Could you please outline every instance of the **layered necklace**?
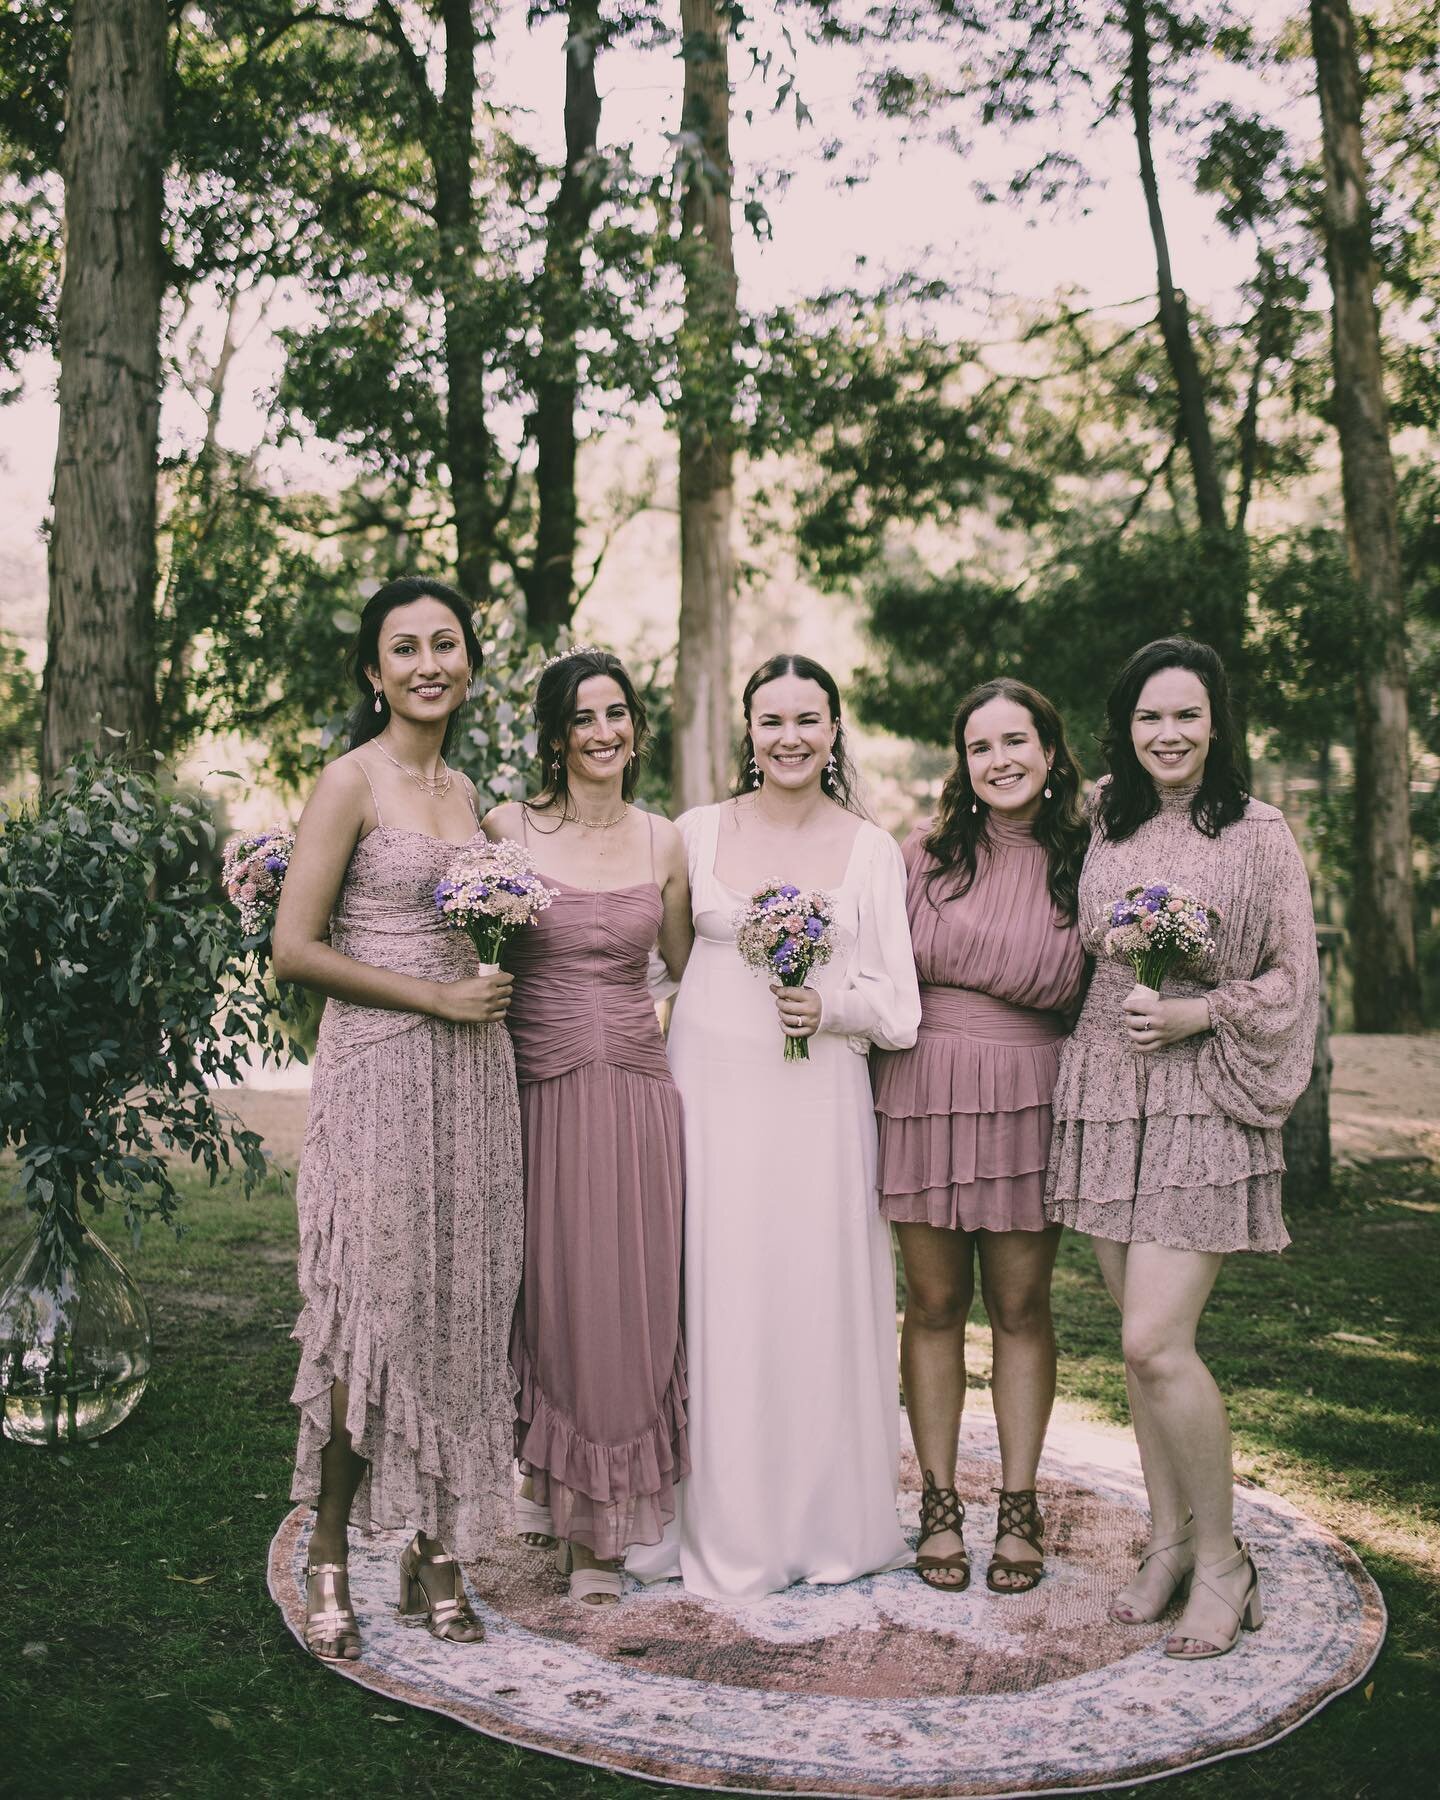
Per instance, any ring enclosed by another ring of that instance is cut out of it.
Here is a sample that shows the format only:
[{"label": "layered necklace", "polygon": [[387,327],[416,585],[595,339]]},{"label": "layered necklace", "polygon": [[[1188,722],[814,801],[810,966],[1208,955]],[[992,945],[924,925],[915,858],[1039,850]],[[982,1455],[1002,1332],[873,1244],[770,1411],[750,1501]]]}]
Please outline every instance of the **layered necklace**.
[{"label": "layered necklace", "polygon": [[371,740],[387,761],[410,780],[426,795],[437,798],[445,796],[450,791],[453,781],[453,773],[442,758],[436,776],[425,776],[400,761],[388,751],[379,738]]}]

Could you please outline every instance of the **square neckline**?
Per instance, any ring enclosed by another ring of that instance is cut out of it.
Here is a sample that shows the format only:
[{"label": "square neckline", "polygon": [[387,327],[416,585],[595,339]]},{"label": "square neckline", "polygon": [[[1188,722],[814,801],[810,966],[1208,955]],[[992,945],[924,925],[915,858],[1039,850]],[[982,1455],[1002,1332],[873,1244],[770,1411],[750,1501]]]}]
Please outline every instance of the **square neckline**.
[{"label": "square neckline", "polygon": [[[715,867],[719,846],[718,842],[720,815],[725,802],[716,802],[708,810],[712,813],[714,830],[708,869],[709,879],[726,893],[747,903],[754,896],[732,886],[719,876]],[[844,872],[838,882],[833,884],[818,884],[811,890],[832,894],[837,893],[847,885],[853,872],[859,844],[865,833],[866,820],[860,818],[852,840]]]}]

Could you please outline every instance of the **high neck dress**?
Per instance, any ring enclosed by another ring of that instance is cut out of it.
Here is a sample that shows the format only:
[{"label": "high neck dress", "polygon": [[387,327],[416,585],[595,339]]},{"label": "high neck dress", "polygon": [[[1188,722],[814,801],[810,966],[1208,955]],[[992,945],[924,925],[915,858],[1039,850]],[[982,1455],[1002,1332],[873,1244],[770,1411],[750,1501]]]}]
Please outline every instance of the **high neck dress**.
[{"label": "high neck dress", "polygon": [[[1159,812],[1123,841],[1112,841],[1097,826],[1079,882],[1082,941],[1097,963],[1075,1031],[1064,1046],[1054,1100],[1054,1133],[1046,1197],[1047,1215],[1087,1233],[1122,1242],[1145,1241],[1201,1251],[1281,1250],[1289,1241],[1281,1213],[1282,1126],[1310,1078],[1318,1000],[1318,965],[1311,895],[1303,860],[1281,812],[1252,798],[1242,817],[1209,838],[1190,819],[1195,789],[1161,789]],[[1164,996],[1205,996],[1210,1029],[1151,1053],[1130,1048],[1121,1005],[1136,981],[1129,963],[1105,955],[1109,908],[1131,886],[1155,881],[1177,884],[1220,911],[1215,953],[1202,974],[1166,978]]]},{"label": "high neck dress", "polygon": [[520,1388],[514,1448],[539,1503],[549,1505],[557,1536],[586,1544],[599,1559],[622,1557],[628,1546],[658,1543],[675,1510],[674,1483],[687,1472],[685,1354],[679,1325],[683,1180],[681,1106],[647,983],[647,964],[663,919],[661,891],[652,874],[650,881],[596,892],[541,875],[559,893],[547,910],[509,945],[504,959],[516,978],[509,1021],[519,1076],[526,1198],[524,1278],[511,1336],[511,1359]]},{"label": "high neck dress", "polygon": [[[301,1413],[292,1499],[316,1502],[320,1452],[331,1435],[331,1385],[349,1383],[346,1423],[354,1449],[368,1464],[351,1516],[362,1528],[420,1528],[464,1558],[485,1554],[510,1518],[513,1397],[506,1342],[520,1276],[523,1222],[519,1118],[510,1040],[503,1025],[454,1023],[427,1015],[361,1006],[330,998],[322,1015],[297,1191],[303,1307],[295,1332],[302,1354],[292,1397]],[[430,980],[451,982],[478,972],[471,940],[440,922],[433,894],[462,845],[381,824],[359,842],[349,863],[330,926],[333,948],[361,962]]]},{"label": "high neck dress", "polygon": [[1069,1012],[1078,997],[1083,963],[1077,926],[1060,915],[1048,893],[1048,857],[1030,825],[990,813],[973,880],[965,894],[955,895],[924,845],[929,825],[914,830],[902,848],[907,871],[907,909],[923,1007],[918,1040],[912,1049],[876,1055],[874,1063],[881,1210],[886,1219],[970,1231],[1042,1230],[1046,1225],[1042,1200],[1051,1133],[1050,1103]]}]

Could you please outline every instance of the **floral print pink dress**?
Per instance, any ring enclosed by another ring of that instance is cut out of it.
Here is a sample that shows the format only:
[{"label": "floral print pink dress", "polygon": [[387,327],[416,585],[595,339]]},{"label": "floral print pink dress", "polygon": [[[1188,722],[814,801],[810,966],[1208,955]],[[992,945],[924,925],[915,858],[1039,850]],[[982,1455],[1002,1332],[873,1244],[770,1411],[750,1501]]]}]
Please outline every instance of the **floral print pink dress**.
[{"label": "floral print pink dress", "polygon": [[[1316,938],[1308,877],[1298,848],[1280,811],[1252,798],[1243,816],[1211,839],[1191,822],[1194,788],[1161,792],[1161,811],[1122,842],[1096,831],[1079,882],[1079,915],[1083,946],[1097,962],[1074,1034],[1064,1044],[1053,1102],[1053,1136],[1046,1190],[1046,1214],[1078,1230],[1120,1242],[1146,1241],[1200,1251],[1280,1251],[1290,1241],[1281,1214],[1282,1126],[1309,1081],[1319,1000]],[[1164,994],[1206,997],[1211,1029],[1150,1054],[1133,1051],[1125,1035],[1121,1003],[1135,982],[1129,964],[1106,956],[1103,943],[1111,903],[1134,884],[1160,880],[1182,886],[1219,910],[1213,962],[1201,978],[1167,977]]]}]

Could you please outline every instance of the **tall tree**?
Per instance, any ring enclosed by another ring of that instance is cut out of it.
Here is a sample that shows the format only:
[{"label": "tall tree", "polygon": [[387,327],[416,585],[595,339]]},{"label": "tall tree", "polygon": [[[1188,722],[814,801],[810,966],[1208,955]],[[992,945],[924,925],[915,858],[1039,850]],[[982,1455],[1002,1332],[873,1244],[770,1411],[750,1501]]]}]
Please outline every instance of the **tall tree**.
[{"label": "tall tree", "polygon": [[129,734],[133,746],[146,740],[153,704],[153,604],[162,278],[161,226],[167,38],[166,0],[75,0],[63,160],[65,189],[65,266],[59,314],[59,435],[55,476],[42,769],[48,779],[102,726]]},{"label": "tall tree", "polygon": [[576,333],[583,310],[583,254],[592,216],[601,188],[595,165],[601,110],[595,64],[602,37],[598,0],[572,0],[567,11],[566,72],[564,109],[565,159],[558,188],[550,204],[539,303],[542,344],[535,384],[534,433],[536,445],[536,538],[532,576],[527,588],[527,628],[548,643],[570,622],[575,603],[576,497],[576,404],[579,384]]},{"label": "tall tree", "polygon": [[1409,724],[1403,577],[1378,312],[1371,207],[1362,125],[1362,85],[1349,0],[1310,0],[1312,42],[1321,110],[1324,171],[1324,229],[1333,300],[1334,408],[1341,450],[1343,499],[1350,556],[1367,609],[1356,689],[1356,881],[1352,917],[1355,1023],[1360,1031],[1409,1031],[1421,1028],[1413,912],[1413,867],[1409,798]]},{"label": "tall tree", "polygon": [[733,555],[732,535],[737,284],[732,240],[729,53],[731,9],[726,0],[680,0],[684,84],[678,154],[681,165],[681,264],[686,289],[679,355],[679,469],[681,592],[673,735],[673,797],[677,811],[713,801],[725,790],[734,725],[729,685]]}]

